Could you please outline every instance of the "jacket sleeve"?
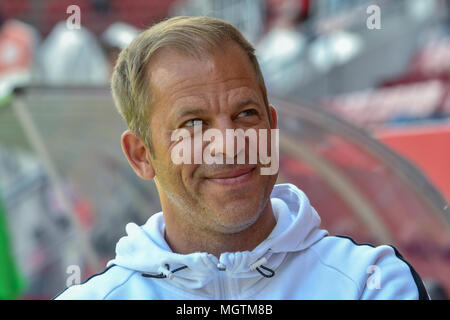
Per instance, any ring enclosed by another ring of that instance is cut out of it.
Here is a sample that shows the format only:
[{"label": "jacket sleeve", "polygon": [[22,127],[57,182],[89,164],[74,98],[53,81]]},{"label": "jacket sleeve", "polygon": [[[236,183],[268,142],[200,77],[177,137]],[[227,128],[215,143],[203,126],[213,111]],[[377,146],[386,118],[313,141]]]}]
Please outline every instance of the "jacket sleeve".
[{"label": "jacket sleeve", "polygon": [[367,276],[360,299],[367,300],[429,300],[429,297],[421,279],[414,269],[401,255],[394,247],[388,246],[379,246],[377,257],[374,263],[368,266],[366,271]]}]

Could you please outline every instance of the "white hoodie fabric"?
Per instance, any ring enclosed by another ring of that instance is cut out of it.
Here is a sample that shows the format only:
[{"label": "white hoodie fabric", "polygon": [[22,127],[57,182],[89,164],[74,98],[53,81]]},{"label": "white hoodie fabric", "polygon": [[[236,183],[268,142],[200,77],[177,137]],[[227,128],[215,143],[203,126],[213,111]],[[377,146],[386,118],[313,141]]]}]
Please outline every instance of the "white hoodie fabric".
[{"label": "white hoodie fabric", "polygon": [[420,278],[411,266],[405,262],[393,247],[383,246],[358,245],[348,238],[329,236],[327,231],[320,228],[321,219],[304,193],[292,184],[281,184],[275,186],[271,195],[271,201],[277,223],[270,236],[251,251],[221,253],[219,258],[205,252],[186,254],[173,253],[164,239],[164,221],[162,212],[155,213],[142,227],[130,222],[126,227],[127,236],[120,239],[116,247],[116,258],[107,263],[107,269],[100,274],[93,276],[83,284],[71,286],[55,299],[152,299],[161,300],[220,299],[258,300],[299,299],[428,299],[427,293]]}]

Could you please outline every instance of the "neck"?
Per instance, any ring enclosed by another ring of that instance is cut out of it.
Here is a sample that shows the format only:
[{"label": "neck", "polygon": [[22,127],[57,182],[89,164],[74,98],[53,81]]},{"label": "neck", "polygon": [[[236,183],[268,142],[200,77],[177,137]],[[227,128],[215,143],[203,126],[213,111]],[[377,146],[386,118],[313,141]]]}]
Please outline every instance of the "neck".
[{"label": "neck", "polygon": [[171,219],[169,215],[164,214],[165,224],[165,239],[174,253],[187,254],[195,252],[208,252],[219,258],[222,253],[227,252],[250,251],[256,247],[264,240],[268,237],[276,224],[276,220],[274,216],[270,200],[268,200],[266,205],[256,221],[252,225],[241,231],[233,233],[224,233],[180,225]]}]

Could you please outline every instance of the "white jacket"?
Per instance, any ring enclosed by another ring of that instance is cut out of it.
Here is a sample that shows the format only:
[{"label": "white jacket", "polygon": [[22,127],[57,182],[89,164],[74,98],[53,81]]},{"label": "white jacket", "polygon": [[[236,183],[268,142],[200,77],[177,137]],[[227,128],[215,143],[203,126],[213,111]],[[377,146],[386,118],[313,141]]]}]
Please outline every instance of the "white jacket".
[{"label": "white jacket", "polygon": [[277,223],[269,237],[251,251],[221,253],[220,259],[206,252],[197,252],[189,254],[178,254],[171,251],[164,239],[164,221],[162,212],[155,214],[142,227],[130,222],[126,227],[127,236],[120,239],[116,248],[116,258],[108,263],[106,270],[80,285],[72,285],[55,299],[245,299],[420,299],[428,299],[427,294],[419,277],[412,267],[404,261],[394,248],[386,245],[375,247],[355,244],[350,238],[328,236],[327,231],[319,228],[321,220],[304,193],[292,184],[275,185],[270,198]]}]

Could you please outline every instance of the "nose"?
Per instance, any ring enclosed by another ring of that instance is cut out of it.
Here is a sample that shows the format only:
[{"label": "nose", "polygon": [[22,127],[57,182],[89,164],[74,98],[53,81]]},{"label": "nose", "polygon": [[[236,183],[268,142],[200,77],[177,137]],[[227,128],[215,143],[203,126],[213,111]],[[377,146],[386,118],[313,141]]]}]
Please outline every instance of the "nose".
[{"label": "nose", "polygon": [[244,130],[236,126],[232,119],[223,117],[218,119],[214,124],[212,131],[215,134],[208,148],[209,148],[211,156],[215,158],[221,159],[223,163],[230,164],[244,164],[246,161],[246,144],[247,146]]},{"label": "nose", "polygon": [[232,141],[230,141],[229,136],[227,139],[227,134],[230,130],[234,130],[234,125],[232,120],[227,117],[221,117],[216,120],[212,129],[216,130],[214,138],[211,143],[211,155],[214,157],[221,157],[234,159],[236,152],[236,146],[232,147]]}]

